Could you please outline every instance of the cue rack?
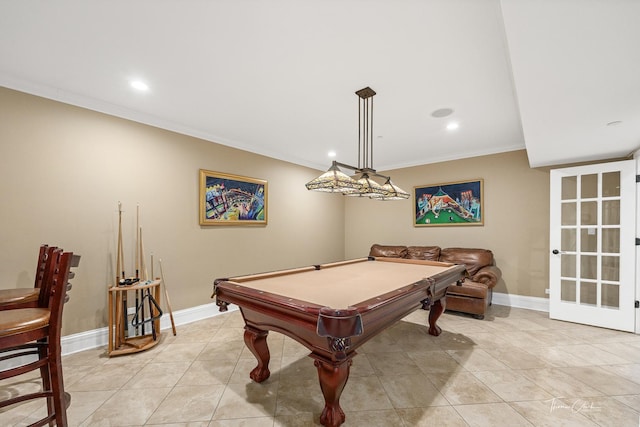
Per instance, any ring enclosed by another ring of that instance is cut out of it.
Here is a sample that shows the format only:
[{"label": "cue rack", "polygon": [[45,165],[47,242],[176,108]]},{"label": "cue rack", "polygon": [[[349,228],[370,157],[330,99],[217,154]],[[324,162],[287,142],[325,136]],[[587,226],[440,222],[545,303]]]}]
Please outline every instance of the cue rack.
[{"label": "cue rack", "polygon": [[[124,263],[122,229],[122,204],[118,201],[118,234],[115,284],[109,287],[108,291],[109,319],[109,335],[108,356],[115,356],[143,351],[156,345],[159,341],[160,335],[160,319],[163,313],[160,304],[160,287],[164,281],[164,274],[159,278],[151,279],[153,275],[153,255],[151,255],[151,275],[149,275],[146,267],[142,234],[142,229],[139,222],[139,205],[137,206],[136,219],[135,258],[135,276],[126,277]],[[168,306],[174,336],[177,334],[170,305]],[[164,288],[167,305],[169,301],[165,283]]]}]

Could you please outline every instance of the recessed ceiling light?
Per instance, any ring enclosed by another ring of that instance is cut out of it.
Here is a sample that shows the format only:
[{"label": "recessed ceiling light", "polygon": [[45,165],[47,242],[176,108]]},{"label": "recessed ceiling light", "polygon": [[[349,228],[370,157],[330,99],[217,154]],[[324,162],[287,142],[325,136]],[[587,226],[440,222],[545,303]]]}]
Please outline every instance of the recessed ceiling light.
[{"label": "recessed ceiling light", "polygon": [[431,116],[435,118],[441,118],[446,117],[450,115],[454,112],[454,110],[450,108],[443,108],[435,110],[431,114]]},{"label": "recessed ceiling light", "polygon": [[459,128],[459,124],[456,122],[451,122],[447,124],[446,128],[451,131]]},{"label": "recessed ceiling light", "polygon": [[332,150],[333,151],[329,151],[328,153],[328,157],[333,158],[334,156],[335,158],[337,154],[336,152]]},{"label": "recessed ceiling light", "polygon": [[147,91],[149,88],[147,84],[142,81],[138,80],[134,80],[130,83],[132,87],[140,91]]}]

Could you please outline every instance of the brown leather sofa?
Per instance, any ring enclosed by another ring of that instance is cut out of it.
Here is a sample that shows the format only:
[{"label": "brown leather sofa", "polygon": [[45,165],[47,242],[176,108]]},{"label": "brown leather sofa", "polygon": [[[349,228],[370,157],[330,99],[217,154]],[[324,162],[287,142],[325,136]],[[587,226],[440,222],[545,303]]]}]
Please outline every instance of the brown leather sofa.
[{"label": "brown leather sofa", "polygon": [[469,276],[462,284],[449,286],[446,297],[446,310],[461,312],[471,314],[478,319],[483,319],[488,306],[491,305],[492,291],[502,274],[501,270],[496,266],[493,254],[490,250],[469,248],[441,248],[437,246],[415,246],[385,245],[373,244],[370,250],[369,256],[380,257],[392,257],[410,259],[423,259],[465,265]]}]

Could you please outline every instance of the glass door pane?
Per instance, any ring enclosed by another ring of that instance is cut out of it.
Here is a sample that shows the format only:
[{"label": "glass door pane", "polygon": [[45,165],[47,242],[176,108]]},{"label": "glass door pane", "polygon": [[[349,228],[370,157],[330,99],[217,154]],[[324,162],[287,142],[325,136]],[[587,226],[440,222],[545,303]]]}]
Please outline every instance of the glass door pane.
[{"label": "glass door pane", "polygon": [[598,196],[598,174],[590,174],[586,175],[581,175],[581,190],[580,195],[581,199],[594,198]]},{"label": "glass door pane", "polygon": [[620,174],[619,170],[614,172],[608,172],[602,174],[602,193],[603,197],[613,197],[620,196]]},{"label": "glass door pane", "polygon": [[561,192],[561,200],[572,200],[576,199],[577,195],[577,176],[566,176],[562,177],[561,184],[562,189]]},{"label": "glass door pane", "polygon": [[577,207],[575,202],[562,203],[561,222],[562,225],[576,225],[577,214],[576,211]]},{"label": "glass door pane", "polygon": [[576,282],[571,280],[561,280],[561,301],[566,302],[574,303],[577,301],[576,288]]},{"label": "glass door pane", "polygon": [[561,250],[566,252],[567,251],[575,252],[576,248],[576,232],[575,228],[561,229]]}]

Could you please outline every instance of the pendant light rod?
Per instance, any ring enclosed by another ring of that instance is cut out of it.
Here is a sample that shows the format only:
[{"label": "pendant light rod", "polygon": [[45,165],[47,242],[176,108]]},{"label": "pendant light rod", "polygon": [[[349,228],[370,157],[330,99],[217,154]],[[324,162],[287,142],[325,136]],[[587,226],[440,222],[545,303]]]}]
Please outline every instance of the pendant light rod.
[{"label": "pendant light rod", "polygon": [[358,111],[359,116],[358,151],[358,168],[369,168],[373,169],[373,97],[377,93],[373,90],[369,86],[355,92],[359,98]]},{"label": "pendant light rod", "polygon": [[[377,173],[373,166],[373,97],[377,93],[368,86],[355,92],[358,97],[358,150],[357,167],[334,160],[328,171],[306,184],[307,190],[336,193],[340,193],[346,196],[357,197],[367,197],[378,200],[397,200],[408,199],[410,194],[391,183],[391,177]],[[340,171],[340,167],[354,171],[359,177],[350,177]],[[375,181],[372,177],[381,178],[386,182],[382,185]]]}]

